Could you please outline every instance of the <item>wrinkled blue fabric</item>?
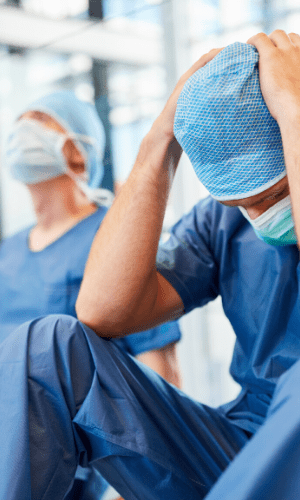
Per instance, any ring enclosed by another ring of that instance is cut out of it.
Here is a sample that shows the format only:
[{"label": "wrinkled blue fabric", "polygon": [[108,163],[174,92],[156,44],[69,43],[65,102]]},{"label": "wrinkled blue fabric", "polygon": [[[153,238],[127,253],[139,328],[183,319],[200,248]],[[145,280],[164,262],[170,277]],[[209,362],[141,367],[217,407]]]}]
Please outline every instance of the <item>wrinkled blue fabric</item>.
[{"label": "wrinkled blue fabric", "polygon": [[226,207],[209,197],[197,203],[192,211],[181,219],[174,227],[169,240],[158,251],[158,270],[171,284],[182,298],[186,312],[203,305],[221,295],[224,311],[232,326],[236,335],[236,340],[230,372],[235,381],[241,385],[242,389],[237,399],[223,407],[224,414],[242,428],[253,433],[264,421],[278,378],[300,358],[300,335],[299,252],[296,245],[278,247],[272,246],[258,239],[252,227],[237,207]]},{"label": "wrinkled blue fabric", "polygon": [[105,135],[104,128],[95,108],[92,104],[79,100],[73,92],[69,91],[58,91],[42,97],[30,104],[22,113],[29,110],[45,112],[54,118],[65,128],[70,132],[86,135],[94,140],[93,146],[82,142],[82,145],[86,151],[88,159],[87,165],[88,179],[88,185],[94,189],[100,186],[104,173],[104,169],[102,161],[104,153],[105,143]]},{"label": "wrinkled blue fabric", "polygon": [[280,377],[264,424],[238,457],[233,461],[206,498],[206,500],[230,500],[234,499],[245,500],[295,500],[300,498],[300,402],[299,394],[300,380],[300,361],[298,361]]},{"label": "wrinkled blue fabric", "polygon": [[259,57],[256,48],[248,44],[236,42],[224,49],[208,63],[193,74],[188,80],[179,96],[174,123],[174,134],[188,156],[198,177],[215,199],[222,200],[231,200],[243,198],[257,194],[272,186],[286,175],[281,135],[278,125],[269,112],[261,93],[259,80],[258,61]]},{"label": "wrinkled blue fabric", "polygon": [[98,338],[96,334],[72,317],[53,315],[24,324],[0,344],[0,449],[0,466],[1,470],[0,497],[6,500],[63,500],[72,488],[76,467],[90,464],[101,473],[126,500],[154,500],[203,498],[226,467],[248,440],[246,433],[232,424],[216,410],[193,401],[146,366],[138,362],[112,342]]},{"label": "wrinkled blue fabric", "polygon": [[254,436],[246,433],[218,409],[213,409],[194,401],[142,364],[138,362],[112,342],[97,337],[95,333],[72,317],[53,315],[24,324],[0,344],[0,450],[0,465],[1,469],[0,498],[7,500],[64,500],[72,487],[77,465],[86,466],[90,464],[105,477],[126,500],[190,500],[194,499],[225,500],[296,500],[300,494],[300,360],[287,370],[279,379],[264,422]]}]

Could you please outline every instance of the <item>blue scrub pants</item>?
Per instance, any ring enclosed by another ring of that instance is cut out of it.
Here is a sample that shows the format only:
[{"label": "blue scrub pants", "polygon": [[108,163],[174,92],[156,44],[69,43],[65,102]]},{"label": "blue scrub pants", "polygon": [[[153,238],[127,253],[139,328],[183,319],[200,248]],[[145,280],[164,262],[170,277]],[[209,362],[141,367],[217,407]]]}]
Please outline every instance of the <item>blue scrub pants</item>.
[{"label": "blue scrub pants", "polygon": [[77,464],[86,467],[89,463],[104,476],[126,500],[189,500],[206,498],[210,500],[289,500],[300,499],[300,363],[296,363],[280,380],[266,422],[252,439],[218,411],[195,402],[107,340],[101,339],[75,319],[67,316],[48,316],[23,325],[6,339],[0,346],[0,467],[1,473],[0,500],[63,500],[72,488]]},{"label": "blue scrub pants", "polygon": [[[107,498],[107,492],[109,488],[108,484],[97,470],[91,466],[87,468],[82,468],[79,466],[76,472],[74,483],[71,489],[65,498],[65,500],[102,500],[103,498]],[[116,497],[119,495],[113,495]],[[109,493],[109,497],[111,496]]]}]

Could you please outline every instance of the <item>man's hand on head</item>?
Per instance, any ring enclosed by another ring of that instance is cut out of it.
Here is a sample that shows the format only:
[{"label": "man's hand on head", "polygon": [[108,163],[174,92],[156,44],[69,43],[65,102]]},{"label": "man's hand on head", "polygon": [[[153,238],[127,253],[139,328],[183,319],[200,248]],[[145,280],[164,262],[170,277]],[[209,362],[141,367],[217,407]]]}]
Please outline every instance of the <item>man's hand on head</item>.
[{"label": "man's hand on head", "polygon": [[287,34],[281,30],[276,30],[268,36],[263,33],[256,35],[247,41],[256,47],[259,53],[259,74],[262,93],[269,111],[276,120],[280,128],[288,180],[292,204],[293,214],[298,242],[300,241],[300,159],[299,155],[300,145],[300,36],[294,33]]},{"label": "man's hand on head", "polygon": [[275,30],[269,36],[263,33],[259,33],[249,39],[247,43],[254,45],[257,49],[259,53],[259,69],[261,90],[267,106],[271,114],[279,124],[289,121],[295,117],[298,119],[300,115],[300,35],[293,33],[286,34],[283,30]]}]

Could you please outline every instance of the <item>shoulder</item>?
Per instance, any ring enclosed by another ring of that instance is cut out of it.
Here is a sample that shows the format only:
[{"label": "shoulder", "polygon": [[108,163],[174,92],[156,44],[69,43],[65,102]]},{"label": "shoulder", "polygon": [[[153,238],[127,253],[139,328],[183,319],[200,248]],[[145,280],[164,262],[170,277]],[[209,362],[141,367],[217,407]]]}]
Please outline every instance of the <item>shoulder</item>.
[{"label": "shoulder", "polygon": [[[48,248],[49,253],[51,250],[52,258],[57,255],[57,259],[61,262],[68,262],[68,266],[72,262],[72,267],[76,275],[76,268],[81,272],[82,265],[85,265],[93,241],[98,230],[107,211],[106,207],[99,207],[96,211],[75,225],[70,230],[57,240],[55,244]],[[45,258],[47,258],[49,254],[45,254]]]},{"label": "shoulder", "polygon": [[217,240],[231,239],[241,227],[248,223],[237,207],[228,207],[215,200],[210,195],[197,203],[190,212],[183,216],[173,228],[172,233],[176,235],[193,246],[193,242],[201,240],[206,245],[213,247],[217,244]]},{"label": "shoulder", "polygon": [[197,203],[192,210],[195,214],[197,223],[201,225],[205,223],[213,226],[218,225],[222,222],[228,225],[232,225],[239,224],[245,220],[243,216],[238,207],[230,207],[226,206],[214,199],[210,195]]},{"label": "shoulder", "polygon": [[104,206],[99,206],[94,214],[97,219],[102,221],[102,220],[108,211],[108,208]]},{"label": "shoulder", "polygon": [[94,227],[98,228],[100,225],[106,214],[108,210],[107,207],[101,206],[99,206],[96,211],[84,219],[82,220],[80,224],[78,224],[78,228],[82,227],[84,229],[87,227],[96,228]]},{"label": "shoulder", "polygon": [[67,234],[68,238],[75,239],[79,239],[83,238],[87,242],[88,239],[91,238],[93,239],[101,224],[107,212],[107,208],[100,206],[97,210],[87,217],[83,219],[72,228]]},{"label": "shoulder", "polygon": [[12,273],[18,268],[19,264],[27,260],[29,250],[27,241],[28,239],[29,229],[26,229],[10,237],[6,238],[1,242],[0,247],[0,271],[1,275],[4,272],[6,276],[8,272]]}]

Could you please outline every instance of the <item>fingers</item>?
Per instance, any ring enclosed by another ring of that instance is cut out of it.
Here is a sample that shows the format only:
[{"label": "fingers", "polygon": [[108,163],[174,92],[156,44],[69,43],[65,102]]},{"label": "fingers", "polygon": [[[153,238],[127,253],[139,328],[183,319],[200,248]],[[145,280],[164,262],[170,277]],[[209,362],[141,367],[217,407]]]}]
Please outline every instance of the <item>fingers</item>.
[{"label": "fingers", "polygon": [[186,80],[199,69],[203,67],[204,66],[216,56],[224,47],[216,49],[214,49],[200,57],[200,59],[196,61],[190,69],[183,75],[181,79]]},{"label": "fingers", "polygon": [[249,39],[248,38],[247,43],[255,46],[259,53],[262,51],[267,52],[272,52],[274,49],[274,44],[270,38],[264,33],[261,32],[253,36]]},{"label": "fingers", "polygon": [[205,54],[199,59],[199,64],[201,61],[201,67],[208,63],[210,61],[221,51],[222,51],[224,47],[221,48],[213,49],[209,51],[209,52]]},{"label": "fingers", "polygon": [[300,36],[298,34],[294,33],[289,33],[288,35],[291,41],[295,46],[300,47]]},{"label": "fingers", "polygon": [[223,50],[223,46],[222,48],[214,49],[211,50],[207,53],[201,56],[199,60],[190,68],[193,73],[198,69],[204,66],[210,61],[222,50]]},{"label": "fingers", "polygon": [[300,48],[300,36],[295,33],[291,33],[287,34],[284,30],[274,30],[269,36],[264,33],[259,33],[250,38],[247,43],[254,45],[257,49],[260,52],[264,51],[265,53],[269,51],[270,53],[276,47],[283,50],[287,50],[294,45]]},{"label": "fingers", "polygon": [[271,39],[275,46],[279,48],[284,50],[290,48],[292,44],[291,40],[285,31],[281,30],[274,30],[269,36],[270,40]]}]

